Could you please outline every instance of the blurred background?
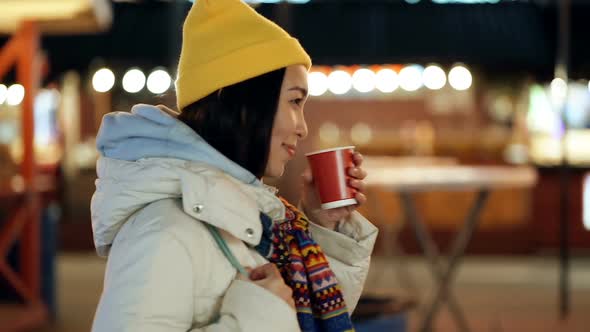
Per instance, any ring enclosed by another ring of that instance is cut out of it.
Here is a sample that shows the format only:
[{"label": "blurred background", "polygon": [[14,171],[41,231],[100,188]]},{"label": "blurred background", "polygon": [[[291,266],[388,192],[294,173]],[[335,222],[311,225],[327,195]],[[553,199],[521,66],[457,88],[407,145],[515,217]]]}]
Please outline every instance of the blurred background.
[{"label": "blurred background", "polygon": [[[257,11],[281,25],[300,40],[315,62],[309,74],[310,99],[305,110],[310,133],[282,179],[272,181],[289,200],[297,201],[299,175],[307,166],[305,152],[351,144],[366,157],[369,202],[360,211],[381,229],[364,297],[357,318],[360,331],[588,331],[590,303],[590,76],[590,45],[588,41],[590,2],[582,0],[269,0],[251,2]],[[163,104],[175,108],[174,81],[180,49],[182,23],[192,3],[188,1],[128,0],[0,0],[0,331],[89,331],[101,290],[105,261],[94,254],[89,205],[94,188],[96,158],[95,139],[103,114],[128,110],[136,103]],[[435,310],[439,284],[447,282],[439,310]],[[433,244],[441,255],[452,252],[450,265],[444,257],[434,263]]]}]

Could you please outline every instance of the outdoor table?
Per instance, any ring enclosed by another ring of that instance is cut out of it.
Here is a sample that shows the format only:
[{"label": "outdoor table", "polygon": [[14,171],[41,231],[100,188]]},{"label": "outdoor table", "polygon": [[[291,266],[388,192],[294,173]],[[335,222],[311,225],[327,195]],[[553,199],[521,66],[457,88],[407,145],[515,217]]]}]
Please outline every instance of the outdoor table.
[{"label": "outdoor table", "polygon": [[[434,318],[444,302],[448,304],[450,312],[461,332],[471,331],[458,303],[451,292],[450,287],[466,247],[478,225],[481,213],[492,190],[511,188],[529,188],[535,185],[537,178],[536,169],[529,167],[495,166],[464,166],[441,163],[437,165],[431,165],[424,163],[414,166],[404,163],[396,162],[393,158],[390,163],[383,158],[375,160],[368,158],[368,162],[362,165],[368,173],[366,184],[371,187],[376,187],[399,195],[404,216],[409,224],[413,227],[420,246],[428,261],[432,274],[438,285],[435,295],[420,323],[420,331],[427,331],[431,330]],[[412,194],[416,192],[435,191],[477,191],[476,197],[468,212],[466,217],[453,242],[445,264],[432,237],[418,213]]]}]

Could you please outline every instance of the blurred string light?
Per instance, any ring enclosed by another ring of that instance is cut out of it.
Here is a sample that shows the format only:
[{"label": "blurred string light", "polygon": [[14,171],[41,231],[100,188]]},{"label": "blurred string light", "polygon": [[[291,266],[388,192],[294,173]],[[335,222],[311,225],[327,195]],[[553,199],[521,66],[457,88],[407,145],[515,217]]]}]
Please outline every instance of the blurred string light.
[{"label": "blurred string light", "polygon": [[124,76],[122,82],[124,90],[130,93],[136,93],[142,90],[146,83],[146,79],[145,75],[140,69],[135,68],[127,71]]},{"label": "blurred string light", "polygon": [[473,80],[471,72],[463,65],[455,65],[447,74],[443,68],[436,64],[429,65],[425,68],[418,64],[411,64],[404,67],[397,65],[383,65],[379,68],[359,68],[359,66],[337,67],[314,67],[308,75],[309,91],[310,96],[322,96],[328,91],[335,95],[345,95],[353,90],[362,93],[370,93],[377,90],[383,93],[392,93],[401,87],[404,91],[415,92],[423,86],[432,90],[438,90],[443,88],[448,84],[457,90],[467,90],[472,86]]},{"label": "blurred string light", "polygon": [[8,88],[4,84],[0,84],[0,105],[4,103],[6,101]]},{"label": "blurred string light", "polygon": [[147,87],[149,91],[155,94],[160,94],[166,92],[170,88],[172,80],[170,76],[166,70],[162,69],[157,69],[150,73],[147,80]]},{"label": "blurred string light", "polygon": [[376,84],[375,79],[375,73],[369,69],[363,68],[356,71],[355,72],[352,77],[352,83],[354,88],[358,91],[362,93],[366,93],[371,91],[375,89]]},{"label": "blurred string light", "polygon": [[352,79],[351,75],[347,72],[342,70],[336,70],[328,75],[329,89],[331,92],[337,95],[341,95],[347,93],[352,87]]},{"label": "blurred string light", "polygon": [[23,100],[25,95],[25,90],[23,86],[19,84],[12,84],[7,90],[6,102],[8,105],[15,106],[19,105]]},{"label": "blurred string light", "polygon": [[107,68],[102,68],[97,71],[93,76],[92,80],[92,84],[95,91],[103,93],[108,91],[112,89],[114,85],[115,81],[115,76],[111,70]]},{"label": "blurred string light", "polygon": [[448,76],[449,84],[455,89],[461,91],[466,90],[470,88],[472,84],[472,76],[470,71],[465,67],[461,65],[457,65],[451,69]]},{"label": "blurred string light", "polygon": [[379,70],[376,74],[376,88],[380,91],[384,93],[390,93],[396,90],[399,86],[399,76],[395,71],[391,69],[386,68]]},{"label": "blurred string light", "polygon": [[446,75],[443,69],[438,66],[434,65],[429,65],[424,71],[422,77],[423,82],[426,87],[432,90],[438,90],[444,87],[446,83]]},{"label": "blurred string light", "polygon": [[327,76],[321,72],[315,71],[308,74],[309,92],[310,96],[319,96],[325,93],[328,89],[329,85],[329,81]]},{"label": "blurred string light", "polygon": [[401,70],[399,75],[400,83],[401,88],[407,91],[412,92],[418,90],[422,85],[422,79],[423,67],[418,65],[410,65],[405,67]]}]

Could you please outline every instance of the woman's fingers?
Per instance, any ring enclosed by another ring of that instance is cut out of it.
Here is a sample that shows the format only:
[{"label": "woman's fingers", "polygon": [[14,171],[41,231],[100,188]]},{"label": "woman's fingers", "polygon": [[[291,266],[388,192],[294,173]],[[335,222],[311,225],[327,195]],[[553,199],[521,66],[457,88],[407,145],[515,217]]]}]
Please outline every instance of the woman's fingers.
[{"label": "woman's fingers", "polygon": [[357,207],[358,207],[365,204],[367,202],[367,198],[366,195],[361,192],[357,192],[355,196],[355,198],[357,201],[358,202]]},{"label": "woman's fingers", "polygon": [[271,277],[280,277],[280,273],[276,266],[275,265],[271,263],[267,263],[267,264],[262,265],[255,268],[250,271],[250,278],[253,280],[259,280]]},{"label": "woman's fingers", "polygon": [[348,172],[348,175],[354,178],[362,180],[366,178],[367,174],[367,173],[363,168],[357,167],[352,167],[354,168],[350,168]]},{"label": "woman's fingers", "polygon": [[351,179],[349,182],[349,186],[350,186],[357,190],[357,192],[364,192],[365,190],[365,182],[361,180]]},{"label": "woman's fingers", "polygon": [[364,159],[361,153],[357,152],[354,152],[353,157],[353,161],[357,167],[361,166],[363,162]]}]

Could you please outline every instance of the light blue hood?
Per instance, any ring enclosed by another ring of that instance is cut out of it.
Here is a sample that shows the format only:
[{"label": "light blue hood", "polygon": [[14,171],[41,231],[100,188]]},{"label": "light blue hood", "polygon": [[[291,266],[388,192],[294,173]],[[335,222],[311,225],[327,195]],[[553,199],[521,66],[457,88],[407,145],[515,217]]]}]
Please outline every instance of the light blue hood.
[{"label": "light blue hood", "polygon": [[135,161],[145,158],[171,158],[205,163],[218,168],[244,183],[261,186],[262,182],[250,172],[229,159],[215,149],[189,127],[157,106],[138,104],[132,108],[131,113],[125,112],[116,112],[108,114],[104,117],[97,138],[97,148],[101,155],[108,158],[130,161]]},{"label": "light blue hood", "polygon": [[[129,112],[110,113],[104,117],[97,138],[97,147],[101,155],[97,162],[96,190],[91,200],[91,216],[94,242],[99,256],[107,256],[116,236],[129,217],[151,203],[162,199],[183,198],[183,209],[188,212],[197,201],[203,203],[208,200],[209,212],[218,211],[235,216],[241,216],[242,223],[248,223],[247,228],[257,229],[261,227],[256,209],[279,219],[284,215],[284,206],[275,194],[274,188],[265,185],[251,173],[226,157],[211,146],[190,128],[176,118],[172,112],[164,107],[137,105]],[[232,222],[228,224],[226,218],[211,218],[202,220],[233,234],[243,233],[236,230],[241,224],[231,217]],[[255,206],[254,213],[249,218],[246,211],[252,211]],[[253,205],[244,208],[244,203]],[[241,211],[234,211],[242,205]]]}]

